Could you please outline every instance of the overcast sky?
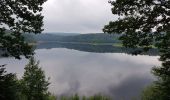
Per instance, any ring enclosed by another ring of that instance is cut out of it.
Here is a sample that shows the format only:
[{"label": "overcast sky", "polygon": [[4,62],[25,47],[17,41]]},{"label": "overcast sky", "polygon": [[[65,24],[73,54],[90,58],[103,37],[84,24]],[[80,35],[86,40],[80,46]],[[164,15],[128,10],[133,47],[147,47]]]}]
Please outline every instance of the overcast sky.
[{"label": "overcast sky", "polygon": [[111,12],[111,7],[107,0],[48,0],[44,5],[43,16],[44,14],[44,27],[45,31],[43,32],[67,32],[86,33],[91,33],[102,32],[102,30],[103,26],[109,22],[110,20],[115,19]]}]

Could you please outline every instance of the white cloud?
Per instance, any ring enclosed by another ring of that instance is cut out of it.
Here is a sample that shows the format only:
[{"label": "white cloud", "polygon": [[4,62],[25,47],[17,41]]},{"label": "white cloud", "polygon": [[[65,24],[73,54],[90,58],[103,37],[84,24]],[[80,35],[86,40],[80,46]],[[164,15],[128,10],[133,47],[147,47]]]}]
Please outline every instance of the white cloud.
[{"label": "white cloud", "polygon": [[44,19],[44,26],[45,32],[78,32],[83,33],[98,32],[102,32],[102,30],[103,26],[109,22],[111,20],[115,18],[112,14],[111,11],[111,7],[107,0],[48,0],[44,5],[43,15],[45,16]]}]

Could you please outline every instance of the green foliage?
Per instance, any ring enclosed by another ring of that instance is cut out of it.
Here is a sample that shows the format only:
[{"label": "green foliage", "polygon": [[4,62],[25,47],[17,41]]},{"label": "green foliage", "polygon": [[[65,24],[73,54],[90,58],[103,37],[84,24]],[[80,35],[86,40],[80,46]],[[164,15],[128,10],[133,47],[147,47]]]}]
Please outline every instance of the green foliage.
[{"label": "green foliage", "polygon": [[170,33],[167,33],[163,40],[162,39],[158,46],[159,48],[160,54],[161,52],[160,57],[160,59],[158,59],[162,62],[162,66],[156,67],[153,68],[152,73],[156,76],[158,80],[154,83],[154,87],[156,87],[156,92],[158,92],[157,96],[161,98],[162,99],[157,99],[160,100],[169,100],[170,98]]},{"label": "green foliage", "polygon": [[75,95],[74,95],[70,97],[66,96],[62,96],[61,99],[56,99],[59,100],[112,100],[108,97],[100,95],[96,95],[88,97],[84,96],[82,97],[77,94]]},{"label": "green foliage", "polygon": [[96,96],[92,96],[88,98],[86,99],[88,100],[112,100],[110,98],[100,95],[94,95]]},{"label": "green foliage", "polygon": [[0,100],[18,100],[18,93],[19,91],[17,78],[16,78],[15,74],[10,74],[12,73],[7,74],[7,71],[6,73],[4,66],[6,65],[1,65],[0,68]]},{"label": "green foliage", "polygon": [[15,74],[7,74],[4,67],[6,65],[1,65],[0,68],[0,100],[56,100],[55,96],[51,95],[48,91],[48,87],[49,83],[45,76],[44,71],[43,72],[41,68],[39,68],[39,63],[35,61],[35,59],[34,58],[30,58],[30,60],[28,64],[27,64],[25,68],[25,72],[23,78],[20,80],[17,79]]},{"label": "green foliage", "polygon": [[33,54],[33,52],[30,45],[24,41],[24,37],[21,35],[25,33],[25,32],[30,33],[40,33],[44,30],[41,28],[43,25],[43,17],[41,14],[42,8],[42,4],[47,0],[0,0],[0,49],[5,53],[2,55],[7,56],[13,56],[19,59],[20,57],[20,55],[24,55],[25,57],[29,57],[30,54]]},{"label": "green foliage", "polygon": [[[160,61],[162,61],[162,66],[160,67],[156,67],[152,70],[154,74],[155,75],[156,75],[158,79],[154,84],[154,90],[153,87],[152,87],[145,91],[147,92],[149,91],[151,97],[150,98],[154,97],[154,95],[156,95],[161,98],[160,100],[170,100],[170,1],[168,0],[116,0],[114,1],[110,1],[111,5],[113,6],[112,11],[112,13],[119,16],[119,19],[115,21],[110,22],[109,25],[106,25],[103,30],[106,33],[117,33],[121,34],[120,40],[122,40],[125,47],[129,47],[133,48],[142,47],[144,51],[148,51],[153,45],[159,49],[160,55]],[[152,90],[159,92],[158,95],[156,92],[156,94],[152,94],[153,92]],[[141,51],[137,53],[141,53],[143,51]],[[156,98],[156,100],[158,99],[159,100],[160,99]]]},{"label": "green foliage", "polygon": [[115,43],[119,42],[118,37],[120,36],[115,35],[111,35],[100,33],[96,34],[83,34],[72,36],[64,37],[63,41],[64,40],[66,42],[71,42],[86,43],[113,43],[117,42]]},{"label": "green foliage", "polygon": [[112,21],[107,25],[104,27],[103,31],[106,33],[118,33],[123,35],[119,39],[123,41],[124,46],[134,48],[139,47],[137,46],[143,47],[144,51],[146,51],[150,48],[152,47],[150,46],[156,44],[154,43],[160,41],[160,37],[164,36],[165,35],[161,32],[168,33],[170,32],[170,23],[169,25],[170,20],[170,16],[169,12],[170,6],[170,1],[168,0],[113,0],[115,1],[110,1],[110,4],[113,6],[112,11],[113,14],[116,15],[120,16],[118,20],[114,21]]},{"label": "green foliage", "polygon": [[142,96],[141,100],[166,100],[162,98],[165,98],[163,97],[164,95],[164,93],[158,89],[159,88],[155,85],[157,84],[153,84],[149,86],[145,89],[144,90],[142,94]]},{"label": "green foliage", "polygon": [[[63,35],[54,34],[46,33],[48,34],[36,34],[38,35],[31,34],[23,35],[25,36],[27,40],[34,42],[34,41],[41,42],[66,42],[71,43],[69,42],[74,43],[119,43],[120,41],[118,39],[119,35],[111,35],[102,33],[90,34],[85,34],[69,35],[65,35],[67,33],[62,33]],[[70,34],[69,32],[68,34]],[[31,37],[33,38],[30,38]]]},{"label": "green foliage", "polygon": [[21,81],[22,89],[22,94],[25,96],[26,100],[48,100],[49,98],[48,87],[49,83],[46,79],[44,72],[40,67],[39,69],[39,62],[36,62],[34,58],[32,57],[31,56],[29,63],[26,65],[24,75]]},{"label": "green foliage", "polygon": [[49,95],[48,100],[57,100],[55,96],[51,95]]}]

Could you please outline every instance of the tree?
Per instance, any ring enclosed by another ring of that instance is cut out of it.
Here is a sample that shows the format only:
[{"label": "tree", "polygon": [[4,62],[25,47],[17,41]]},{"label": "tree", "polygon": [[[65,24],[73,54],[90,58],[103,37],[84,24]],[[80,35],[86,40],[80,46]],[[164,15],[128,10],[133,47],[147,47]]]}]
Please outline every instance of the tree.
[{"label": "tree", "polygon": [[0,50],[3,51],[3,55],[8,56],[14,56],[14,57],[19,59],[20,57],[20,55],[24,55],[26,57],[30,57],[33,53],[32,47],[27,44],[24,40],[23,34],[26,33],[33,33],[38,34],[36,33],[40,33],[44,30],[41,28],[43,25],[43,17],[41,13],[42,9],[42,4],[47,0],[0,0]]},{"label": "tree", "polygon": [[109,25],[106,25],[103,30],[106,33],[115,33],[122,34],[121,38],[120,38],[123,42],[124,46],[129,47],[135,48],[136,47],[142,47],[146,49],[151,47],[152,44],[154,44],[154,42],[158,42],[164,39],[164,37],[168,34],[164,34],[170,32],[169,22],[170,20],[170,11],[169,13],[170,5],[170,1],[168,0],[117,0],[115,1],[110,1],[111,5],[113,6],[112,11],[112,13],[119,16],[118,20],[109,22]]},{"label": "tree", "polygon": [[37,63],[33,57],[31,57],[28,64],[26,65],[24,75],[21,81],[22,87],[23,85],[22,94],[25,96],[26,100],[48,100],[49,97],[48,88],[49,83],[45,76],[44,71],[40,68],[39,67],[39,63],[38,61]]},{"label": "tree", "polygon": [[161,95],[165,94],[163,92],[158,90],[157,88],[158,87],[154,85],[156,84],[151,84],[151,85],[144,89],[144,91],[142,93],[141,100],[165,100],[161,97],[164,97]]},{"label": "tree", "polygon": [[[43,23],[43,17],[41,13],[42,9],[42,4],[47,0],[0,0],[0,52],[1,52],[3,56],[12,56],[18,59],[20,59],[20,56],[23,55],[27,58],[29,58],[34,53],[32,48],[25,40],[23,35],[25,34],[23,33],[36,33],[34,34],[40,33],[44,30],[42,29]],[[18,87],[16,90],[16,85],[18,85],[17,80],[15,75],[10,73],[11,74],[6,74],[6,72],[4,66],[0,66],[0,100],[15,100],[15,99],[19,100],[19,98],[15,97],[16,95],[16,93],[21,93],[19,92],[18,91]]]},{"label": "tree", "polygon": [[18,100],[18,94],[19,90],[18,86],[19,86],[17,81],[16,76],[15,74],[10,74],[12,73],[7,74],[4,67],[6,65],[1,65],[0,68],[0,100]]},{"label": "tree", "polygon": [[107,25],[104,27],[103,31],[106,33],[115,34],[113,33],[121,34],[120,40],[122,40],[123,44],[125,47],[136,48],[142,48],[139,53],[143,51],[148,51],[152,46],[152,45],[156,46],[159,50],[160,54],[160,61],[162,61],[162,66],[160,67],[156,67],[153,69],[153,73],[157,76],[158,80],[158,81],[154,83],[156,84],[156,88],[163,93],[164,93],[162,96],[163,100],[169,100],[170,98],[170,46],[170,0],[116,0],[112,1],[108,2],[113,6],[112,11],[113,14],[119,16],[118,20],[114,21],[112,21]]}]

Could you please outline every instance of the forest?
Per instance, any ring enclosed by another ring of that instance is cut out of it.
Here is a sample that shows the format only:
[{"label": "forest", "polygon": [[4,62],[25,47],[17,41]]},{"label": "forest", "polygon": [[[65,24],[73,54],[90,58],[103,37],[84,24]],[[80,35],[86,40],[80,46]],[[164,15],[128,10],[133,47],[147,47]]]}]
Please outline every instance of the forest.
[{"label": "forest", "polygon": [[[69,55],[71,62],[71,57],[80,57],[75,60],[82,62],[79,58],[92,56],[91,58],[95,55],[95,58],[100,61],[94,64],[105,62],[110,63],[103,66],[108,66],[111,62],[114,68],[114,64],[121,63],[119,57],[123,57],[120,59],[125,59],[122,65],[129,65],[128,61],[133,59],[123,58],[126,57],[149,57],[155,55],[160,63],[160,65],[151,66],[150,74],[154,79],[151,84],[144,88],[140,95],[137,99],[142,100],[170,100],[170,0],[111,0],[107,1],[111,6],[111,12],[114,16],[108,24],[103,26],[102,33],[97,33],[82,34],[71,32],[69,35],[65,33],[43,33],[44,28],[51,28],[49,27],[44,27],[45,22],[43,12],[43,4],[49,0],[0,0],[0,52],[1,56],[0,61],[6,61],[0,64],[0,100],[54,100],[58,99],[65,100],[106,100],[115,99],[103,94],[99,94],[88,96],[79,96],[79,94],[71,95],[72,96],[64,95],[59,97],[49,91],[50,81],[50,77],[47,78],[45,72],[49,70],[43,70],[40,64],[42,62],[35,59],[37,57],[36,53],[43,52],[45,56],[44,50],[48,49],[47,54],[50,50],[54,54],[50,57],[55,57],[56,52],[54,53],[55,50],[65,50],[63,56],[68,53],[67,49],[69,49],[72,54]],[[11,58],[22,61],[23,58],[28,60],[28,63],[25,65],[23,74],[19,79],[16,72],[8,72],[7,66],[12,63],[5,63],[11,61]],[[118,71],[113,73],[118,73],[116,82],[126,73],[131,74],[130,69],[129,72],[125,71],[120,74]],[[115,57],[112,52],[119,54],[118,59],[114,59],[115,63],[109,61]],[[66,12],[71,15],[74,15],[76,8],[70,12],[69,7]],[[94,70],[93,74],[99,70],[105,71],[108,69],[102,69],[104,67],[99,67],[98,70]],[[74,77],[73,79],[79,76],[73,72],[70,72],[71,68],[67,73],[72,73]],[[48,64],[56,64],[60,59],[58,57],[58,61],[48,62]],[[62,26],[68,25],[70,27],[76,24],[66,23]],[[140,71],[144,72],[145,70],[135,70],[134,75]],[[77,20],[72,22],[77,24],[77,21],[79,16],[75,16]],[[94,28],[93,22],[88,27]],[[101,59],[107,57],[111,59],[107,60]],[[75,83],[76,87],[80,87],[81,85]],[[76,66],[72,62],[69,66]],[[116,71],[122,69],[117,66]],[[110,92],[116,88],[109,88]],[[38,51],[37,48],[46,48]],[[150,64],[147,59],[142,59]],[[72,20],[72,16],[69,16],[69,20]],[[82,26],[87,24],[85,20]],[[74,49],[82,52],[72,51]],[[95,59],[91,59],[89,58],[89,60],[95,61]],[[58,14],[62,15],[61,10]],[[135,91],[124,91],[127,92],[135,92]],[[143,67],[148,66],[145,63]],[[91,65],[95,63],[90,62],[89,62]],[[119,95],[123,94],[122,90]],[[54,16],[60,18],[62,16]],[[146,56],[138,56],[143,54]],[[67,55],[64,59],[68,59]],[[80,6],[82,7],[86,5],[85,4]],[[51,27],[55,25],[54,22]],[[80,55],[74,54],[75,52]],[[61,27],[60,25],[55,27]],[[60,49],[62,48],[68,48],[66,49]],[[151,52],[148,55],[147,52]],[[44,58],[46,56],[38,58]],[[67,17],[65,20],[68,21]],[[104,80],[106,79],[103,75]],[[83,29],[88,29],[87,27]],[[63,64],[58,64],[62,66]],[[134,70],[136,67],[133,67]],[[100,13],[106,12],[104,11]]]}]

